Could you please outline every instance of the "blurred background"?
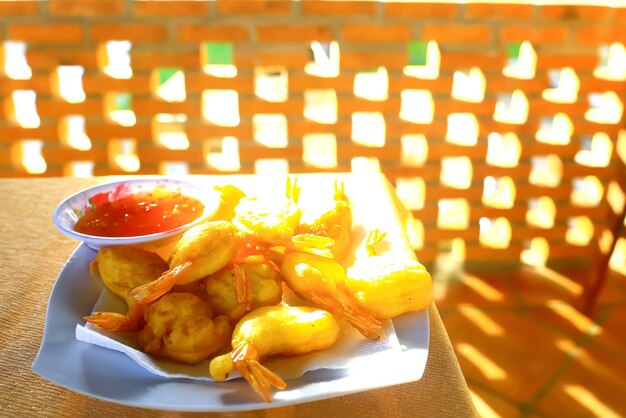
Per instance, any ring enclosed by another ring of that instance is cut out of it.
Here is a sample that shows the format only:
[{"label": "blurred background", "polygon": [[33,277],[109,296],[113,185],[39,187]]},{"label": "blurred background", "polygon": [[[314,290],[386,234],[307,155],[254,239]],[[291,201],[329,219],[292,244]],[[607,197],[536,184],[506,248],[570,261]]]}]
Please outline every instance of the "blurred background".
[{"label": "blurred background", "polygon": [[417,256],[434,274],[437,304],[478,408],[483,416],[626,416],[626,382],[626,235],[624,228],[626,177],[626,127],[623,120],[626,95],[626,5],[619,1],[471,2],[267,0],[161,1],[105,0],[0,1],[0,177],[100,176],[126,174],[195,174],[341,172],[384,172],[412,217],[406,229]]}]

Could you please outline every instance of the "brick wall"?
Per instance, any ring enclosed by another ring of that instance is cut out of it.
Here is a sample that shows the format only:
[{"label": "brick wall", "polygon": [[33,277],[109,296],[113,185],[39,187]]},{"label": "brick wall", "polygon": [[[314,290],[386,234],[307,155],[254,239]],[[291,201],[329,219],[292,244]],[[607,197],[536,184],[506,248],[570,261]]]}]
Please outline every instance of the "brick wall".
[{"label": "brick wall", "polygon": [[421,260],[432,261],[440,252],[461,249],[468,261],[523,260],[541,264],[549,249],[550,260],[585,257],[606,244],[608,227],[624,198],[626,146],[622,103],[626,97],[626,8],[590,6],[351,1],[153,1],[111,0],[89,1],[0,1],[0,177],[77,175],[290,172],[382,170],[415,216],[415,245]]}]

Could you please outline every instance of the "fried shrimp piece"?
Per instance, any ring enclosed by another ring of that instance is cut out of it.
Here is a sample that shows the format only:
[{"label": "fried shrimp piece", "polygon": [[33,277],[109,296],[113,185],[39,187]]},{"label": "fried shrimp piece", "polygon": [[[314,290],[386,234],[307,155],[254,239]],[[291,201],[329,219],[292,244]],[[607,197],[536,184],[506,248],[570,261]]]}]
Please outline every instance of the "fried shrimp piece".
[{"label": "fried shrimp piece", "polygon": [[286,201],[270,201],[253,197],[241,199],[235,210],[235,216],[233,223],[242,231],[247,234],[250,241],[257,241],[265,245],[286,245],[294,235],[296,228],[300,222],[301,212],[297,204],[299,199],[300,189],[296,181],[288,177],[286,188]]},{"label": "fried shrimp piece", "polygon": [[277,355],[297,355],[327,348],[334,344],[339,334],[339,324],[330,312],[310,307],[268,306],[256,309],[242,318],[235,328],[232,338],[232,352],[214,358],[210,364],[210,376],[217,381],[227,380],[234,368],[248,381],[254,390],[262,396],[265,401],[271,402],[270,388],[285,389],[286,383],[260,363],[267,357]]},{"label": "fried shrimp piece", "polygon": [[412,258],[390,254],[376,255],[375,245],[384,239],[386,234],[377,230],[369,231],[365,244],[368,256],[357,258],[353,266],[347,268],[347,279],[344,285],[354,296],[362,310],[379,319],[386,319],[395,317],[405,313],[424,309],[429,306],[433,298],[431,276],[422,264]]},{"label": "fried shrimp piece", "polygon": [[296,234],[312,234],[332,238],[334,242],[330,249],[336,260],[341,260],[347,252],[350,246],[350,231],[352,227],[353,217],[349,199],[345,193],[344,182],[335,181],[334,186],[334,200],[333,204],[314,220],[310,223],[303,223],[296,228]]},{"label": "fried shrimp piece", "polygon": [[[282,280],[274,264],[263,259],[258,261],[252,260],[243,262],[221,270],[208,278],[206,282],[206,291],[208,295],[208,299],[215,313],[219,315],[226,315],[232,321],[238,320],[249,311],[260,307],[279,304],[282,298]],[[243,291],[243,300],[239,300],[238,293],[242,293],[236,289],[238,276],[243,277],[249,287]],[[237,268],[241,269],[240,273],[234,274]]]},{"label": "fried shrimp piece", "polygon": [[171,290],[175,284],[181,285],[190,283],[205,277],[218,271],[232,260],[240,249],[240,239],[233,224],[227,221],[213,221],[203,223],[191,228],[185,232],[175,246],[170,258],[169,269],[156,280],[133,289],[131,293],[140,305],[152,302]]},{"label": "fried shrimp piece", "polygon": [[344,285],[346,278],[345,271],[341,265],[332,259],[305,252],[292,251],[285,254],[281,268],[281,273],[287,286],[299,297],[329,311],[338,317],[345,319],[365,336],[372,339],[380,338],[379,332],[383,327],[382,323],[360,308],[350,293],[345,290]]},{"label": "fried shrimp piece", "polygon": [[233,185],[225,185],[223,186],[215,186],[214,189],[220,193],[220,204],[215,214],[213,215],[212,220],[221,220],[232,221],[235,215],[235,209],[241,199],[245,197],[245,193],[235,186]]},{"label": "fried shrimp piece", "polygon": [[100,249],[95,259],[90,265],[91,274],[98,272],[104,284],[116,295],[124,299],[128,306],[128,311],[126,315],[113,312],[97,312],[83,319],[106,331],[123,332],[138,331],[143,325],[144,308],[138,305],[130,293],[133,288],[153,281],[169,268],[167,263],[156,254],[141,248],[130,246],[116,246]]},{"label": "fried shrimp piece", "polygon": [[165,295],[158,301],[146,308],[145,315],[146,326],[139,332],[139,341],[142,348],[147,354],[165,357],[177,361],[190,364],[197,363],[204,360],[228,344],[232,330],[228,319],[223,316],[214,317],[209,303],[192,294],[186,293],[171,293]]}]

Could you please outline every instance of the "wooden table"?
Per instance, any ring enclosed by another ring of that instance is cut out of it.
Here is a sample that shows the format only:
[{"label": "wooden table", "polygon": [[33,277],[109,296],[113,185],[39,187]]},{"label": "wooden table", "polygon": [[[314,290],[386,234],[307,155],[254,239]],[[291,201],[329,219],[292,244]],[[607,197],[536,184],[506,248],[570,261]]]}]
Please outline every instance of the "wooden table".
[{"label": "wooden table", "polygon": [[[49,294],[60,270],[78,243],[64,236],[55,229],[51,217],[54,207],[66,196],[96,183],[94,179],[56,178],[52,179],[0,179],[0,195],[3,199],[0,214],[0,374],[0,416],[94,416],[99,417],[142,416],[180,416],[188,414],[132,408],[87,397],[57,386],[32,373],[31,367],[40,346]],[[225,414],[219,416],[262,417],[387,417],[444,416],[465,417],[477,415],[465,381],[434,303],[429,309],[430,333],[429,356],[424,376],[420,381],[357,394],[303,404],[259,411]]]}]

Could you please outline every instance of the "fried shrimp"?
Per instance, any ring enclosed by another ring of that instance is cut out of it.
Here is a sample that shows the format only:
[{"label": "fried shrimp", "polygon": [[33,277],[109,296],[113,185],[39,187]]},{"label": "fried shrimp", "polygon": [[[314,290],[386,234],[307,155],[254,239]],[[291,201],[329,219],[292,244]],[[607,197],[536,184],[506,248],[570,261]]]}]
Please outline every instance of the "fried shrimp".
[{"label": "fried shrimp", "polygon": [[205,277],[218,271],[232,260],[240,249],[240,239],[233,224],[227,221],[212,221],[203,223],[192,228],[185,232],[175,246],[170,258],[169,269],[156,280],[133,289],[131,293],[140,305],[152,302],[171,290],[175,284],[187,284]]},{"label": "fried shrimp", "polygon": [[139,341],[141,346],[146,353],[164,357],[185,363],[193,364],[204,360],[228,344],[232,329],[227,318],[223,316],[214,317],[209,303],[192,294],[184,293],[171,293],[164,296],[158,301],[146,308],[145,315],[146,326],[139,332]]},{"label": "fried shrimp", "polygon": [[365,336],[372,339],[380,338],[379,332],[384,325],[360,308],[352,296],[345,290],[344,285],[347,276],[342,266],[332,259],[304,252],[292,251],[285,254],[281,268],[281,273],[288,287],[301,298],[329,311],[338,317],[345,319]]},{"label": "fried shrimp", "polygon": [[277,355],[297,355],[327,348],[334,344],[339,334],[339,324],[332,314],[323,310],[307,307],[269,306],[256,309],[242,318],[235,328],[232,338],[232,352],[215,358],[210,362],[210,376],[217,381],[226,380],[234,370],[238,371],[263,398],[266,402],[271,402],[270,391],[272,387],[279,389],[286,389],[286,383],[260,363],[267,357]]},{"label": "fried shrimp", "polygon": [[264,245],[286,245],[294,235],[301,218],[301,211],[297,204],[299,199],[300,189],[296,181],[288,177],[286,188],[286,201],[277,202],[252,198],[245,198],[241,200],[235,210],[235,216],[233,223],[242,231],[247,234],[250,241],[256,241]]},{"label": "fried shrimp", "polygon": [[[216,314],[228,316],[231,321],[235,321],[239,319],[250,310],[263,306],[275,305],[281,302],[282,296],[281,278],[273,263],[263,260],[258,261],[254,260],[245,261],[230,268],[225,268],[206,279],[206,291],[208,295],[208,300]],[[237,289],[237,276],[244,276],[249,288],[243,291],[243,300],[239,300]],[[242,270],[237,274],[233,271],[238,268]]]},{"label": "fried shrimp", "polygon": [[224,186],[215,186],[214,189],[220,193],[220,204],[215,214],[213,215],[212,220],[221,220],[232,221],[235,215],[235,209],[241,199],[245,197],[245,193],[235,186],[233,185],[226,185]]},{"label": "fried shrimp", "polygon": [[104,284],[116,295],[124,299],[128,306],[128,311],[126,315],[113,312],[97,312],[83,319],[107,331],[123,332],[138,331],[143,325],[143,318],[144,310],[142,306],[138,305],[131,295],[131,290],[136,287],[153,281],[169,268],[167,263],[156,254],[143,249],[131,246],[118,246],[100,249],[95,259],[90,266],[92,273],[98,272]]},{"label": "fried shrimp", "polygon": [[357,258],[353,266],[347,269],[346,287],[354,296],[362,310],[379,319],[386,319],[395,317],[408,312],[421,310],[429,306],[433,298],[431,277],[423,265],[414,259],[390,254],[376,255],[375,245],[385,238],[386,234],[374,229],[368,234],[365,245],[368,256]]},{"label": "fried shrimp", "polygon": [[350,246],[350,232],[353,221],[352,212],[349,199],[345,193],[344,182],[335,181],[334,186],[334,201],[330,208],[328,208],[320,215],[310,223],[303,223],[297,227],[296,234],[312,234],[332,238],[334,242],[330,249],[336,260],[341,260],[346,254]]}]

